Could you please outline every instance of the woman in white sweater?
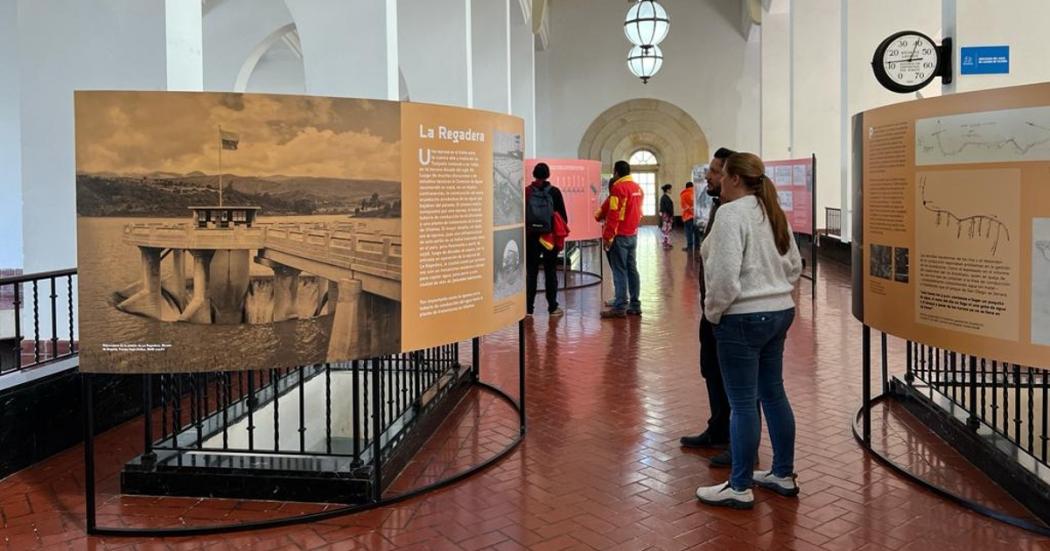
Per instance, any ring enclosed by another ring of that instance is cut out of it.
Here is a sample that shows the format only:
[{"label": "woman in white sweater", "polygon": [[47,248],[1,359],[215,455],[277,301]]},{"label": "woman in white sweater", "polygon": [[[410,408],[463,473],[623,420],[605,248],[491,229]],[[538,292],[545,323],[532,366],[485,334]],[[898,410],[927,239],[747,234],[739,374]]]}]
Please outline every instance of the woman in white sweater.
[{"label": "woman in white sweater", "polygon": [[[707,292],[703,314],[714,326],[720,366],[731,407],[730,433],[732,464],[730,480],[726,483],[697,489],[697,497],[703,503],[747,509],[754,505],[752,486],[757,485],[787,496],[798,495],[794,466],[795,420],[782,383],[783,353],[787,331],[794,319],[795,307],[792,292],[801,272],[801,258],[772,181],[764,175],[765,167],[758,157],[749,153],[737,153],[726,159],[722,187],[722,204],[718,210],[712,230],[701,246]],[[772,468],[768,471],[752,471],[758,447],[760,424],[755,402],[760,402],[765,415],[773,450]]]}]

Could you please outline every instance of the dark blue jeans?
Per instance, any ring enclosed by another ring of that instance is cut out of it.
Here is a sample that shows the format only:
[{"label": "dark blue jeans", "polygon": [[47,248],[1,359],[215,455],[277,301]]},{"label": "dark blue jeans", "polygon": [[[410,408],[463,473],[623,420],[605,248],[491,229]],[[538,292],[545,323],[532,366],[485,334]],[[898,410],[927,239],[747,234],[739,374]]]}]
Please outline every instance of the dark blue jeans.
[{"label": "dark blue jeans", "polygon": [[794,308],[783,311],[725,315],[714,328],[721,371],[731,407],[730,426],[731,449],[733,461],[730,482],[734,489],[743,490],[752,486],[753,461],[756,456],[760,434],[759,416],[754,405],[759,400],[765,416],[773,449],[772,473],[776,476],[786,477],[794,472],[795,421],[783,384],[783,352],[787,332],[794,319]]},{"label": "dark blue jeans", "polygon": [[695,241],[696,234],[695,219],[692,219],[684,221],[683,220],[684,232],[686,239],[686,247],[689,249],[694,249],[694,247],[699,245]]},{"label": "dark blue jeans", "polygon": [[612,309],[619,310],[640,310],[640,280],[636,260],[637,236],[616,236],[608,253],[608,257],[613,277],[615,294],[615,303]]}]

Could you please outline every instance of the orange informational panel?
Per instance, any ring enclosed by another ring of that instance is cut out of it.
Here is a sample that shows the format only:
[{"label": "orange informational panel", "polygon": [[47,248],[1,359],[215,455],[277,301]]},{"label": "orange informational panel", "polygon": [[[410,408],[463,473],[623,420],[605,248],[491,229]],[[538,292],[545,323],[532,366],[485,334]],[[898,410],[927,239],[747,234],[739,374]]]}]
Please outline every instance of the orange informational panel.
[{"label": "orange informational panel", "polygon": [[602,225],[594,219],[594,213],[601,206],[603,186],[600,161],[556,159],[528,159],[526,163],[526,173],[525,186],[531,182],[532,170],[538,162],[544,162],[549,166],[551,174],[549,181],[560,189],[565,200],[571,233],[568,239],[574,241],[601,239]]},{"label": "orange informational panel", "polygon": [[855,211],[861,213],[859,228],[855,225],[854,275],[863,286],[855,289],[854,314],[874,328],[924,344],[1006,362],[1050,368],[1050,83],[945,96],[903,103],[858,114],[854,122],[855,155],[859,164],[855,172]]},{"label": "orange informational panel", "polygon": [[276,368],[372,357],[425,348],[490,333],[524,317],[523,120],[496,113],[421,104],[305,96],[217,93],[129,92],[76,92],[76,120],[80,367],[85,372],[166,372]]},{"label": "orange informational panel", "polygon": [[800,234],[814,235],[814,210],[815,198],[813,157],[800,159],[772,161],[765,162],[767,176],[773,181],[777,189],[781,207],[786,213],[793,232]]}]

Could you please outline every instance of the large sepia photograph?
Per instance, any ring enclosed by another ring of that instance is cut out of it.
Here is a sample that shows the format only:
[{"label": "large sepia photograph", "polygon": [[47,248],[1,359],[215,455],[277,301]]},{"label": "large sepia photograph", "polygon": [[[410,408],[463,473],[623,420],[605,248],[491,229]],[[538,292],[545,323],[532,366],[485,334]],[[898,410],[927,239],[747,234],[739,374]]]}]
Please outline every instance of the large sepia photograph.
[{"label": "large sepia photograph", "polygon": [[398,103],[336,98],[220,93],[121,92],[77,92],[76,97],[76,134],[81,363],[84,371],[161,372],[275,368],[399,353],[401,329],[401,223],[400,108]]}]

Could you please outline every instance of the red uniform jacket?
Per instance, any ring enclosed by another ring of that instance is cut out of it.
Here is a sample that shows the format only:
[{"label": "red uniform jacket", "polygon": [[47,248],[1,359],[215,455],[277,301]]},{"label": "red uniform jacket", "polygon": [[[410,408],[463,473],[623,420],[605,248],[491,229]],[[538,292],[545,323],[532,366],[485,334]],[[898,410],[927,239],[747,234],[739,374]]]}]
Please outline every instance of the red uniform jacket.
[{"label": "red uniform jacket", "polygon": [[605,219],[603,238],[606,243],[611,243],[615,237],[620,236],[628,237],[636,235],[642,215],[643,191],[633,180],[629,175],[616,181],[611,187]]}]

